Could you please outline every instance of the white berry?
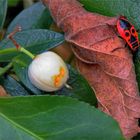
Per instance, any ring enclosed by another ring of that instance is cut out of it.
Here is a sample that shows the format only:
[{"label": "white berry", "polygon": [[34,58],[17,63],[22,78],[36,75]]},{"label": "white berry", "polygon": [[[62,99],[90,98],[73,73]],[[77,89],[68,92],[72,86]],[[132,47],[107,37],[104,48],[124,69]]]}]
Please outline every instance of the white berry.
[{"label": "white berry", "polygon": [[69,73],[67,67],[65,63],[60,56],[59,57],[56,53],[48,51],[49,52],[45,52],[36,56],[35,58],[29,66],[28,73],[29,78],[32,84],[41,90],[48,91],[54,91],[58,90],[63,87],[66,83],[68,79],[69,75]]}]

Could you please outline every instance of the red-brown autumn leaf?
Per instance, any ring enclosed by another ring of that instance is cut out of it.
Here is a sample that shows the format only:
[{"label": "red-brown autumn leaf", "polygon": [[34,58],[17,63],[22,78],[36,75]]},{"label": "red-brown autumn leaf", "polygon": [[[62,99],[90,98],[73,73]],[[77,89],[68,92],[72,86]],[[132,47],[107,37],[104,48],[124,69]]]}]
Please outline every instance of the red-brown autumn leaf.
[{"label": "red-brown autumn leaf", "polygon": [[[75,0],[42,0],[49,8],[51,12],[52,16],[54,20],[57,24],[65,33],[65,37],[67,41],[73,44],[73,51],[77,58],[77,67],[80,71],[86,78],[89,82],[91,86],[95,89],[98,102],[100,109],[110,115],[117,120],[121,128],[123,133],[126,138],[131,138],[137,134],[140,130],[138,124],[138,118],[140,118],[140,99],[138,95],[138,89],[134,70],[134,66],[132,60],[132,56],[128,49],[124,47],[125,43],[122,39],[118,38],[115,28],[117,17],[112,18],[93,13],[88,12]],[[121,47],[123,49],[115,49]]]}]

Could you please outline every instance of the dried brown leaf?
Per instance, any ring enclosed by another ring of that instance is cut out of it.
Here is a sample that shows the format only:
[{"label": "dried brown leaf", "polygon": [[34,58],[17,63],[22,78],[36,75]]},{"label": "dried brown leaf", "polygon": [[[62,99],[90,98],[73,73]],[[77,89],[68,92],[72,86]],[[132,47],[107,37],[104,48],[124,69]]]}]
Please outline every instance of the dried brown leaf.
[{"label": "dried brown leaf", "polygon": [[[118,37],[114,26],[118,18],[119,17],[108,17],[93,13],[88,12],[75,0],[43,0],[44,3],[47,4],[51,12],[53,18],[57,24],[65,33],[65,37],[67,41],[73,44],[73,51],[77,58],[77,67],[80,71],[86,78],[89,82],[91,86],[95,89],[98,102],[98,107],[103,111],[110,115],[117,120],[126,138],[131,138],[137,134],[140,130],[138,124],[138,118],[140,118],[140,99],[138,95],[138,89],[134,70],[134,66],[132,60],[132,56],[128,49],[124,47],[125,45],[124,41]],[[123,49],[115,49],[120,47]]]}]

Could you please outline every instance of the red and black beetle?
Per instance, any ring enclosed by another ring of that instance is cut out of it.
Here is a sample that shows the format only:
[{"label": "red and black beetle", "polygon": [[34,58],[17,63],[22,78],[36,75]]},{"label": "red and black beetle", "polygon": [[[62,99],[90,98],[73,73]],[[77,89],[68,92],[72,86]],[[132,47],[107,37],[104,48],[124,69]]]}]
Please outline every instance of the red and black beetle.
[{"label": "red and black beetle", "polygon": [[138,33],[133,25],[128,21],[126,17],[122,16],[120,16],[117,21],[117,30],[121,38],[123,38],[126,42],[130,48],[133,52],[136,51],[139,46],[139,44]]}]

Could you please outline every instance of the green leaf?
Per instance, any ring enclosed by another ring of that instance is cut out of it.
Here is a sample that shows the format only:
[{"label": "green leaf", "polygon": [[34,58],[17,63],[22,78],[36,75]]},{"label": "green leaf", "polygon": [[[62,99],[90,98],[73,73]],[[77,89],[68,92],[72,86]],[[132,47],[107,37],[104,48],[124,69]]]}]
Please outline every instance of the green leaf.
[{"label": "green leaf", "polygon": [[33,28],[39,29],[37,28],[45,29],[49,29],[49,28],[51,25],[53,21],[53,20],[48,9],[46,8],[42,13],[39,19],[34,23]]},{"label": "green leaf", "polygon": [[140,7],[139,9],[140,5],[140,1],[136,0],[79,0],[84,6],[87,10],[98,13],[108,16],[116,16],[123,15],[127,17],[135,26],[137,28],[139,28],[140,26]]},{"label": "green leaf", "polygon": [[11,6],[16,6],[19,1],[20,0],[8,0],[8,5]]},{"label": "green leaf", "polygon": [[7,92],[8,93],[13,96],[22,96],[29,95],[29,94],[22,85],[15,80],[15,79],[10,76],[7,76],[0,79],[1,86],[2,84],[3,86]]},{"label": "green leaf", "polygon": [[58,96],[35,96],[33,97],[25,97],[3,98],[0,99],[0,130],[1,134],[0,135],[0,139],[9,140],[9,139],[18,140],[18,139],[23,140],[64,140],[62,139],[71,140],[108,140],[106,139],[113,140],[124,140],[118,125],[116,121],[109,116],[89,105],[71,98],[64,97]]},{"label": "green leaf", "polygon": [[2,29],[5,19],[7,10],[7,0],[0,0],[0,29]]},{"label": "green leaf", "polygon": [[32,84],[29,79],[28,74],[28,66],[31,62],[32,61],[31,58],[30,58],[26,55],[22,54],[24,55],[20,55],[18,56],[13,60],[14,70],[16,74],[23,84],[33,93],[37,95],[40,95],[44,93],[45,92],[42,92],[34,86]]},{"label": "green leaf", "polygon": [[46,11],[48,11],[46,7],[40,2],[37,3],[22,11],[11,23],[8,28],[7,33],[7,34],[11,32],[12,32],[15,27],[20,25],[21,26],[23,30],[25,30],[33,28],[49,28],[50,23],[52,23],[52,19],[49,12]]},{"label": "green leaf", "polygon": [[[62,34],[48,30],[42,29],[33,29],[31,30],[30,30],[19,32],[14,36],[15,39],[20,45],[33,53],[37,54],[43,52],[43,51],[51,49],[59,45],[64,42],[64,36]],[[7,61],[9,61],[18,54],[17,50],[15,48],[14,44],[8,39],[4,39],[0,44],[0,62]]]},{"label": "green leaf", "polygon": [[[71,89],[65,88],[65,87],[60,90],[61,91],[54,92],[58,95],[61,95],[70,96],[89,103],[92,105],[95,105],[97,100],[96,99],[95,95],[89,84],[87,82],[83,77],[83,76],[79,74],[76,70],[69,66],[70,78],[69,77],[68,84],[73,88]],[[28,66],[31,62],[32,61],[28,56],[24,55],[19,55],[21,56],[16,57],[13,62],[14,68],[14,72],[15,70],[16,74],[22,82],[27,88],[33,92],[33,94],[43,94],[47,93],[47,92],[45,92],[41,91],[31,84],[31,83],[28,77]],[[49,92],[48,93],[49,94],[55,94]]]}]

